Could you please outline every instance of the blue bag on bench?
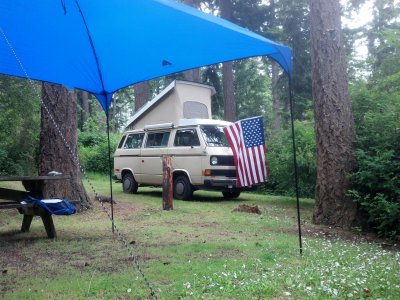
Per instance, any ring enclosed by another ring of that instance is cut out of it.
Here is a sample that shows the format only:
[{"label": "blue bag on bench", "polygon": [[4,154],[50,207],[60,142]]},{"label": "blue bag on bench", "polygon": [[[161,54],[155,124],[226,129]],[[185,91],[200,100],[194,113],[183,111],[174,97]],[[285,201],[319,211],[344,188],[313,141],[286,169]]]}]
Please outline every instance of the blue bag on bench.
[{"label": "blue bag on bench", "polygon": [[33,197],[29,196],[23,200],[27,202],[28,203],[33,203],[41,207],[51,214],[60,215],[70,215],[75,213],[76,211],[75,207],[65,199],[56,198],[50,199],[37,199]]}]

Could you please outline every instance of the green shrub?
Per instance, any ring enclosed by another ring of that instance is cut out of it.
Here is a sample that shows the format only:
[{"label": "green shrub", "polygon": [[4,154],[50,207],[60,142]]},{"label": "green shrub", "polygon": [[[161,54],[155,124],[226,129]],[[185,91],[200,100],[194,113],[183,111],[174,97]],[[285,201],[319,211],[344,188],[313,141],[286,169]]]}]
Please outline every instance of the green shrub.
[{"label": "green shrub", "polygon": [[[295,195],[295,177],[293,163],[293,150],[291,129],[287,129],[282,131],[267,142],[267,159],[269,170],[268,180],[265,186],[266,190],[275,194],[286,195]],[[316,171],[316,149],[314,128],[312,122],[308,121],[296,121],[295,126],[297,162],[299,184],[299,193],[301,197],[307,197],[314,198],[315,191]]]},{"label": "green shrub", "polygon": [[[81,164],[83,168],[87,171],[92,172],[97,172],[105,174],[109,173],[110,165],[109,167],[108,149],[108,145],[107,134],[96,130],[85,132],[79,132],[78,141],[79,152]],[[113,154],[120,137],[120,134],[110,134],[111,153],[112,157],[112,164],[113,162]]]},{"label": "green shrub", "polygon": [[371,226],[376,229],[379,235],[393,239],[400,239],[400,178],[399,174],[400,166],[400,162],[396,155],[394,150],[385,150],[369,153],[363,150],[358,150],[357,154],[359,165],[359,169],[353,176],[354,183],[353,188],[350,193],[354,200],[360,203],[361,207],[368,215],[368,221]]},{"label": "green shrub", "polygon": [[0,148],[0,175],[24,175],[23,167],[18,163],[20,162],[16,162],[11,158],[6,150]]},{"label": "green shrub", "polygon": [[0,175],[31,175],[37,173],[37,169],[39,152],[40,114],[40,100],[29,83],[25,80],[18,78],[13,78],[8,76],[0,75],[0,122],[1,126],[0,133]]},{"label": "green shrub", "polygon": [[352,175],[354,185],[349,192],[353,199],[359,203],[363,211],[367,214],[369,225],[376,229],[380,236],[400,240],[400,125],[399,121],[400,111],[400,98],[397,88],[398,84],[389,89],[386,80],[381,81],[377,81],[374,86],[367,86],[363,83],[359,83],[353,87],[352,95],[357,135],[357,158],[359,166],[357,172]]},{"label": "green shrub", "polygon": [[78,139],[80,145],[84,147],[93,147],[102,143],[103,140],[107,138],[106,134],[100,132],[94,131],[87,132],[83,131],[85,132],[79,132]]}]

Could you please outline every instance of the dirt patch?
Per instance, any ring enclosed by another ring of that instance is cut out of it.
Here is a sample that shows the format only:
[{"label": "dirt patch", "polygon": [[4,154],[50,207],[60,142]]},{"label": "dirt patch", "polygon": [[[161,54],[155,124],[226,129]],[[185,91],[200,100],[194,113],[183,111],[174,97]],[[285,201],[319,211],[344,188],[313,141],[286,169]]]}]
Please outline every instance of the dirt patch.
[{"label": "dirt patch", "polygon": [[[132,214],[134,214],[138,212],[143,211],[143,207],[135,203],[128,202],[124,201],[120,201],[116,198],[113,203],[113,209],[115,214],[118,214],[118,217],[122,218],[132,216]],[[88,210],[84,212],[94,216],[96,218],[98,218],[98,211],[103,211],[103,209],[110,211],[111,207],[111,203],[108,201],[100,201],[96,200],[94,201],[93,202],[94,206],[92,210]]]},{"label": "dirt patch", "polygon": [[330,227],[310,226],[302,225],[302,235],[307,236],[322,238],[332,240],[337,239],[351,242],[356,244],[363,243],[373,243],[378,245],[387,250],[393,250],[400,251],[400,244],[397,242],[384,239],[379,237],[373,233],[361,233],[349,231],[338,228]]},{"label": "dirt patch", "polygon": [[261,214],[261,212],[258,206],[256,205],[252,206],[244,204],[240,205],[231,212],[243,212],[250,213]]}]

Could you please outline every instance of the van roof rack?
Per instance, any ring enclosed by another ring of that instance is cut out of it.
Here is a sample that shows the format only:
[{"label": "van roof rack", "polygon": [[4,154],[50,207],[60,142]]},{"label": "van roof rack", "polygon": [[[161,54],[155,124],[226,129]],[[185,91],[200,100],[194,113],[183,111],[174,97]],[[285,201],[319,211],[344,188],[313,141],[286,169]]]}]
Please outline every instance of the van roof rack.
[{"label": "van roof rack", "polygon": [[172,123],[163,123],[159,124],[153,124],[144,126],[144,130],[147,131],[161,129],[169,129],[174,128],[174,124]]}]

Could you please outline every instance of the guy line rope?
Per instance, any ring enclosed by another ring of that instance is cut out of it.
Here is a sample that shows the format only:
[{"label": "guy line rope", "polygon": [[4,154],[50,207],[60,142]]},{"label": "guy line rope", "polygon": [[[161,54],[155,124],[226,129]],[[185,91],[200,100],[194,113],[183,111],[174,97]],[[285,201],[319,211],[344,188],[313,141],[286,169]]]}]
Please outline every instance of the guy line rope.
[{"label": "guy line rope", "polygon": [[[101,202],[101,198],[95,189],[86,172],[79,162],[79,158],[69,145],[64,136],[61,130],[53,116],[50,110],[44,102],[36,86],[33,81],[28,74],[21,61],[15,51],[11,43],[7,37],[2,27],[0,27],[0,31],[2,35],[8,46],[12,52],[19,66],[38,97],[41,101],[42,105],[57,131],[69,153],[73,162],[80,170],[84,177],[87,181],[92,191],[95,195],[95,197],[101,205],[102,210],[106,213],[110,221],[112,222],[114,221],[112,217],[102,201]],[[136,269],[141,275],[145,283],[148,288],[153,299],[158,299],[155,289],[146,276],[141,267],[137,259],[137,257],[128,243],[126,238],[116,225],[114,224],[113,228],[117,234],[118,240],[123,243],[128,253],[130,258],[134,265]],[[81,200],[81,207],[87,210],[89,206],[89,203],[83,203]]]}]

